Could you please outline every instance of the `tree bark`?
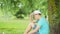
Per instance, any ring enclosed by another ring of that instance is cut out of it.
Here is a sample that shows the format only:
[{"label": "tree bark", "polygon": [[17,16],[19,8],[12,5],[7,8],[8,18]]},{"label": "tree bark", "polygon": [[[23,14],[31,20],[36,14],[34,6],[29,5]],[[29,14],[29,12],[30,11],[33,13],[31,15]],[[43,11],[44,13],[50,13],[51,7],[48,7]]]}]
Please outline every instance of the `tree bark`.
[{"label": "tree bark", "polygon": [[60,14],[60,6],[59,8],[60,4],[60,0],[48,0],[48,13],[49,17],[50,29],[50,34],[60,34],[60,16],[59,18]]}]

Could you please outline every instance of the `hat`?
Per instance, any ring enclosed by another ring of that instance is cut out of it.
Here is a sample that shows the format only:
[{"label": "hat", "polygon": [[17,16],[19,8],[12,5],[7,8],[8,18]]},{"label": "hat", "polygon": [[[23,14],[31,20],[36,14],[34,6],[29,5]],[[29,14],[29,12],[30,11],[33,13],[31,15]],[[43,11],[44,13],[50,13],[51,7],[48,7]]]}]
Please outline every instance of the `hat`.
[{"label": "hat", "polygon": [[41,14],[40,10],[36,10],[32,13],[35,14]]}]

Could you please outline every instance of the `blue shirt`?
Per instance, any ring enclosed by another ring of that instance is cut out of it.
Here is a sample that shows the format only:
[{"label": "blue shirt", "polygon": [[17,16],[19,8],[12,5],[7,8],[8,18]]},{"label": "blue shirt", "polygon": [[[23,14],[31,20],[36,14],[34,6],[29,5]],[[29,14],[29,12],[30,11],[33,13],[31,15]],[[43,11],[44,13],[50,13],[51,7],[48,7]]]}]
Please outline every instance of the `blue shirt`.
[{"label": "blue shirt", "polygon": [[40,27],[39,32],[41,34],[48,34],[49,32],[49,24],[47,20],[43,17],[41,17],[37,22]]}]

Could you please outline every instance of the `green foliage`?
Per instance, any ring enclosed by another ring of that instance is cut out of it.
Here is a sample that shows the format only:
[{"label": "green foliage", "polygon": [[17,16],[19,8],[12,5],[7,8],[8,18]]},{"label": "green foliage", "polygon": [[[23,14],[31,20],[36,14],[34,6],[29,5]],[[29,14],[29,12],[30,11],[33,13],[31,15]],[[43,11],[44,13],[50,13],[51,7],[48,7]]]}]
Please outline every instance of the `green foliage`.
[{"label": "green foliage", "polygon": [[[1,12],[0,10],[1,13],[0,17],[2,14],[4,16],[5,15],[9,16],[9,15],[13,17],[16,13],[18,16],[17,12],[21,12],[21,10],[25,13],[22,13],[22,14],[26,16],[27,15],[31,13],[32,11],[37,9],[42,10],[40,11],[44,14],[42,15],[47,15],[47,10],[48,12],[47,8],[48,10],[47,6],[48,8],[47,0],[0,0],[0,8]],[[20,16],[21,14],[21,13],[19,14]]]}]

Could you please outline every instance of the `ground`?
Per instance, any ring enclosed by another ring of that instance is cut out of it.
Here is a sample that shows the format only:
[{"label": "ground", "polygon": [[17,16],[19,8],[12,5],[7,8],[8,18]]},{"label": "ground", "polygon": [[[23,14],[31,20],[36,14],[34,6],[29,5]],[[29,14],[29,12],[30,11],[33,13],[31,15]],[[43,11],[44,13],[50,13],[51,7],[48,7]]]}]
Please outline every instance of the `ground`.
[{"label": "ground", "polygon": [[20,19],[16,20],[0,20],[0,34],[23,34],[29,22],[29,20],[28,19],[24,19],[18,20]]}]

